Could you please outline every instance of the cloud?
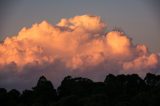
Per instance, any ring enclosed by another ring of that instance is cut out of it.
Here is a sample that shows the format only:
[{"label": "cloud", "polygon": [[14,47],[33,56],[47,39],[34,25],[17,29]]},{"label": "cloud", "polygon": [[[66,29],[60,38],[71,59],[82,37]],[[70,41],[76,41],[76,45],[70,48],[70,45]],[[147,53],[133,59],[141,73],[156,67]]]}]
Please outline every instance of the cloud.
[{"label": "cloud", "polygon": [[137,73],[143,76],[148,72],[155,72],[160,66],[160,62],[159,55],[154,53],[150,53],[145,45],[140,44],[134,45],[131,39],[124,33],[120,31],[110,31],[106,33],[106,25],[102,21],[99,16],[83,15],[67,19],[64,18],[60,20],[60,22],[55,25],[51,25],[46,20],[38,24],[34,24],[31,28],[24,28],[16,35],[11,37],[7,37],[0,45],[0,86],[11,88],[11,87],[22,88],[26,85],[29,86],[29,84],[33,83],[33,80],[43,74],[53,81],[57,86],[61,79],[62,80],[64,76],[68,75],[81,76],[86,76],[95,80],[103,80],[106,74],[109,73],[119,74],[120,73]]}]

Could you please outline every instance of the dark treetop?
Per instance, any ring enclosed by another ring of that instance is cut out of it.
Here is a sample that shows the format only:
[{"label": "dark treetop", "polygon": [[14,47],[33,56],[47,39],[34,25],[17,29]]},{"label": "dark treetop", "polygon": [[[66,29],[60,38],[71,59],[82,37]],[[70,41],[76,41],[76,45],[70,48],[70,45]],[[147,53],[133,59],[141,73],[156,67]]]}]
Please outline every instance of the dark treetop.
[{"label": "dark treetop", "polygon": [[56,90],[50,81],[48,80],[43,76],[40,77],[36,86],[31,89],[33,90],[24,90],[21,94],[18,90],[14,89],[8,91],[4,88],[0,88],[0,106],[160,106],[160,76],[149,73],[148,73],[144,79],[142,79],[136,74],[129,75],[125,75],[121,74],[116,76],[111,74],[107,75],[104,81],[105,82],[94,82],[91,80],[86,78],[76,77],[78,78],[73,78],[70,76],[65,77],[61,83],[61,84]]}]

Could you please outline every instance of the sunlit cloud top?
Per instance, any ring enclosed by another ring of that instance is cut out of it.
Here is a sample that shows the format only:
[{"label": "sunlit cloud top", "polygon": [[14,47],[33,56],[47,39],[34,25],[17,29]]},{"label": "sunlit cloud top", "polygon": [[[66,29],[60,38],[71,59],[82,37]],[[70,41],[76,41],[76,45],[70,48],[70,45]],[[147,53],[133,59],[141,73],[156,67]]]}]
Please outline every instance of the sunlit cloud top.
[{"label": "sunlit cloud top", "polygon": [[[5,73],[10,73],[3,75],[2,81],[8,80],[12,80],[12,72],[14,76],[23,76],[26,80],[26,73],[30,75],[32,73],[41,73],[42,70],[45,75],[54,76],[54,78],[59,77],[64,75],[64,73],[82,76],[88,76],[94,79],[99,79],[98,75],[103,75],[107,73],[137,73],[143,76],[148,72],[158,72],[160,65],[160,60],[158,55],[154,53],[150,53],[145,45],[139,44],[134,45],[131,40],[123,31],[113,30],[106,33],[107,26],[101,19],[99,16],[87,15],[80,16],[76,16],[68,19],[64,18],[59,21],[56,25],[52,25],[45,21],[38,23],[34,24],[30,29],[25,27],[16,35],[11,37],[7,37],[0,45],[0,71],[1,75]],[[57,68],[56,64],[59,64],[61,68]],[[97,76],[93,75],[94,72]]]}]

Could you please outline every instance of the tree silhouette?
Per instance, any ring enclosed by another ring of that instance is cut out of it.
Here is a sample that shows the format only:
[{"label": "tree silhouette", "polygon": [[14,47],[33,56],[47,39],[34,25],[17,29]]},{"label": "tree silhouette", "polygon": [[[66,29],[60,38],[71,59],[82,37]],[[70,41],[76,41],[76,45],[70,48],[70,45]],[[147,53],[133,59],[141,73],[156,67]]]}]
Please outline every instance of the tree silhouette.
[{"label": "tree silhouette", "polygon": [[72,76],[68,76],[66,77],[65,77],[61,84],[58,88],[58,93],[60,97],[71,95],[77,95],[82,96],[87,95],[91,93],[91,90],[93,83],[94,82],[86,78],[80,78],[82,77],[74,78],[70,77]]},{"label": "tree silhouette", "polygon": [[145,83],[151,87],[154,87],[158,81],[160,79],[158,78],[157,77],[157,76],[151,73],[147,73],[145,79],[144,77],[144,81],[147,82]]},{"label": "tree silhouette", "polygon": [[9,106],[13,105],[11,106],[16,106],[18,104],[20,95],[20,92],[15,89],[10,90],[7,94],[7,105]]},{"label": "tree silhouette", "polygon": [[105,79],[104,82],[94,82],[91,80],[86,78],[78,77],[74,78],[70,76],[65,77],[61,83],[62,84],[58,87],[57,92],[51,82],[48,80],[43,76],[40,77],[36,85],[33,89],[29,90],[24,90],[21,94],[18,90],[14,89],[13,89],[7,92],[8,91],[4,88],[0,88],[0,106],[159,106],[160,104],[160,75],[156,75],[151,73],[147,73],[145,78],[143,79],[136,74],[126,75],[122,74],[116,76],[112,74],[108,74]]},{"label": "tree silhouette", "polygon": [[53,101],[56,101],[57,100],[57,96],[56,91],[53,86],[51,82],[47,80],[44,76],[41,76],[38,81],[37,85],[34,87],[33,88],[33,94],[34,102],[39,104],[36,105],[44,104],[45,105]]},{"label": "tree silhouette", "polygon": [[24,90],[20,98],[20,102],[22,106],[23,103],[23,105],[28,106],[32,104],[33,102],[33,98],[34,100],[33,95],[33,91],[31,90]]},{"label": "tree silhouette", "polygon": [[3,106],[7,105],[7,90],[4,88],[0,88],[0,104]]}]

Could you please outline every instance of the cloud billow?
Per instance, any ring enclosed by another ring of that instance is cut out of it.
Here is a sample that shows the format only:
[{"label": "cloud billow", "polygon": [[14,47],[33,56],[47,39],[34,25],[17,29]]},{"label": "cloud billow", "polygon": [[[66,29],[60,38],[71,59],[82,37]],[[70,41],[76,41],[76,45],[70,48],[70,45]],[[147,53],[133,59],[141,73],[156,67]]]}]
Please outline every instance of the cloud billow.
[{"label": "cloud billow", "polygon": [[39,24],[35,24],[30,28],[24,28],[16,35],[11,37],[7,37],[0,45],[0,87],[3,86],[10,88],[14,87],[23,89],[23,84],[29,85],[32,81],[34,79],[40,75],[43,74],[49,77],[53,82],[58,84],[63,77],[67,75],[82,76],[88,77],[97,80],[102,80],[107,73],[112,73],[116,74],[123,73],[137,73],[143,76],[148,72],[155,72],[159,70],[160,64],[160,60],[158,54],[154,53],[150,53],[145,45],[141,44],[134,45],[131,40],[124,32],[113,30],[106,33],[106,25],[102,21],[99,16],[83,15],[81,16],[76,16],[72,18],[66,19],[64,18],[60,20],[60,22],[55,25],[52,25],[45,21],[44,21]]}]

